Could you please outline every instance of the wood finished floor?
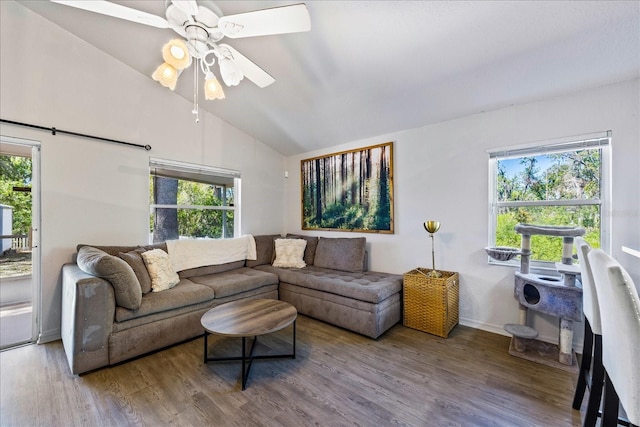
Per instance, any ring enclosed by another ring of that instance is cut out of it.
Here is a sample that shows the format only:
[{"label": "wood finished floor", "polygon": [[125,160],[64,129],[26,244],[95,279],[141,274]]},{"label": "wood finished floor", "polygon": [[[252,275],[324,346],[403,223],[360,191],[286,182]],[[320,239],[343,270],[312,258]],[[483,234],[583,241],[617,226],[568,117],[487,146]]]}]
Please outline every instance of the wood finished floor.
[{"label": "wood finished floor", "polygon": [[[509,338],[458,325],[447,340],[397,325],[376,341],[300,315],[297,322],[297,359],[255,360],[246,391],[240,391],[240,362],[203,363],[203,339],[199,338],[141,358],[80,376],[71,375],[61,342],[21,347],[0,353],[0,426],[121,426],[134,425],[163,426],[472,426],[580,426],[586,405],[578,412],[570,408],[576,376],[508,355]],[[263,353],[287,351],[291,341],[291,326],[261,340],[257,350]],[[241,339],[210,336],[210,350],[216,354],[233,355],[239,352]]]}]

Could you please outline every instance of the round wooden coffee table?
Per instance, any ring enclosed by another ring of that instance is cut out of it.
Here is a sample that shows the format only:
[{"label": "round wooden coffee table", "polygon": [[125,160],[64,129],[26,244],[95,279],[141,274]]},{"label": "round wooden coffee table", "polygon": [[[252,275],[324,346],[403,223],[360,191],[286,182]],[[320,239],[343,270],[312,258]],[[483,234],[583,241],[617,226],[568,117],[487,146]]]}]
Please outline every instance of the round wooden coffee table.
[{"label": "round wooden coffee table", "polygon": [[[204,362],[242,360],[242,390],[245,390],[248,377],[253,360],[258,359],[291,358],[295,359],[295,352],[296,330],[295,323],[297,316],[297,310],[290,304],[283,301],[268,299],[244,299],[220,305],[206,312],[201,319],[201,323],[205,330],[204,339]],[[275,332],[293,324],[293,333],[292,352],[288,354],[264,355],[253,355],[258,336]],[[234,357],[208,357],[208,334],[213,334],[234,337],[242,337],[242,356]],[[254,337],[248,356],[246,352],[246,337]]]}]

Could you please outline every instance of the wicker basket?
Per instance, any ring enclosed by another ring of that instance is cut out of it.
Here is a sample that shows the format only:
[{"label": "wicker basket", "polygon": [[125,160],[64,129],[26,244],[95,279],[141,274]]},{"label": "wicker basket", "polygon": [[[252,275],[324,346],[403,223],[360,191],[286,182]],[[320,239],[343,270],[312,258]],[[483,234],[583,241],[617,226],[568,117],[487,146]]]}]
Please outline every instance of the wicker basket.
[{"label": "wicker basket", "polygon": [[459,278],[458,273],[439,270],[443,276],[439,278],[426,277],[430,269],[418,268],[404,274],[403,300],[404,304],[404,326],[446,338],[454,326],[458,324],[459,318]]}]

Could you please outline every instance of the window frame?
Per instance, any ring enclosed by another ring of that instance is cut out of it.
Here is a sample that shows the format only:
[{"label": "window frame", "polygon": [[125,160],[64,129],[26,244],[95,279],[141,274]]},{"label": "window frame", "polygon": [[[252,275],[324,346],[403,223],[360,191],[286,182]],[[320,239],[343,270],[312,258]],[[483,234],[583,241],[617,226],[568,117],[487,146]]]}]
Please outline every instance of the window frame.
[{"label": "window frame", "polygon": [[[211,210],[229,211],[233,211],[233,237],[239,237],[241,228],[241,175],[240,171],[204,165],[149,157],[149,177],[158,176],[155,170],[160,168],[163,172],[160,176],[186,181],[197,182],[214,185],[221,185],[215,180],[232,180],[233,184],[233,204],[223,206],[201,205],[161,204],[149,203],[149,215],[153,214],[154,210],[159,208],[172,209]],[[153,237],[153,233],[149,229],[149,243],[152,243]],[[225,238],[226,233],[223,228],[222,236],[217,239]]]},{"label": "window frame", "polygon": [[[486,150],[489,156],[488,167],[489,176],[488,219],[488,246],[492,247],[496,245],[497,222],[499,209],[505,207],[555,206],[580,206],[595,205],[600,206],[600,247],[607,252],[610,252],[611,209],[610,205],[611,185],[611,149],[612,131],[608,131],[582,135],[574,136],[510,147]],[[598,199],[572,199],[528,201],[513,201],[499,202],[497,193],[498,169],[497,165],[498,160],[533,156],[583,150],[584,149],[597,149],[601,150],[600,179],[600,193]],[[531,259],[531,268],[544,271],[555,270],[555,262],[536,260]],[[515,267],[520,267],[519,259],[512,259],[508,261],[499,261],[487,256],[488,264]]]}]

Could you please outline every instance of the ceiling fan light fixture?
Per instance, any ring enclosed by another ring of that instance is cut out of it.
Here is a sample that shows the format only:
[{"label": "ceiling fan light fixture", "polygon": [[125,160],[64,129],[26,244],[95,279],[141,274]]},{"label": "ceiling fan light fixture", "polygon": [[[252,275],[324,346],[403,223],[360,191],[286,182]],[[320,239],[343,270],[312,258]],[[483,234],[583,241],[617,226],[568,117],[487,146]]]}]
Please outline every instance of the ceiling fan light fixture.
[{"label": "ceiling fan light fixture", "polygon": [[178,71],[174,67],[169,64],[165,62],[158,67],[157,68],[152,75],[152,78],[157,81],[163,86],[168,88],[173,91],[176,85],[178,77]]},{"label": "ceiling fan light fixture", "polygon": [[210,100],[225,99],[225,95],[222,86],[215,76],[212,72],[208,72],[205,77],[205,83],[204,87],[205,99]]},{"label": "ceiling fan light fixture", "polygon": [[177,70],[181,70],[187,67],[191,64],[191,58],[186,43],[180,39],[172,39],[163,46],[162,52],[164,61],[173,67]]},{"label": "ceiling fan light fixture", "polygon": [[[206,77],[205,83],[208,99],[223,99],[224,95],[220,83],[210,71],[215,59],[207,60],[208,55],[213,53],[219,61],[221,79],[228,86],[237,86],[245,77],[262,89],[276,80],[257,65],[230,46],[218,43],[223,37],[240,38],[310,31],[310,19],[307,7],[303,4],[283,6],[224,16],[212,0],[165,0],[165,18],[122,5],[119,1],[95,0],[50,0],[53,2],[133,22],[164,29],[170,29],[184,39],[171,39],[162,49],[164,61],[152,74],[152,78],[171,90],[175,89],[179,75],[194,62],[200,61],[200,66]],[[197,119],[198,71],[197,64],[194,68],[194,111]]]},{"label": "ceiling fan light fixture", "polygon": [[228,86],[237,86],[244,77],[244,74],[235,66],[231,60],[225,57],[219,59],[220,72],[224,83]]}]

